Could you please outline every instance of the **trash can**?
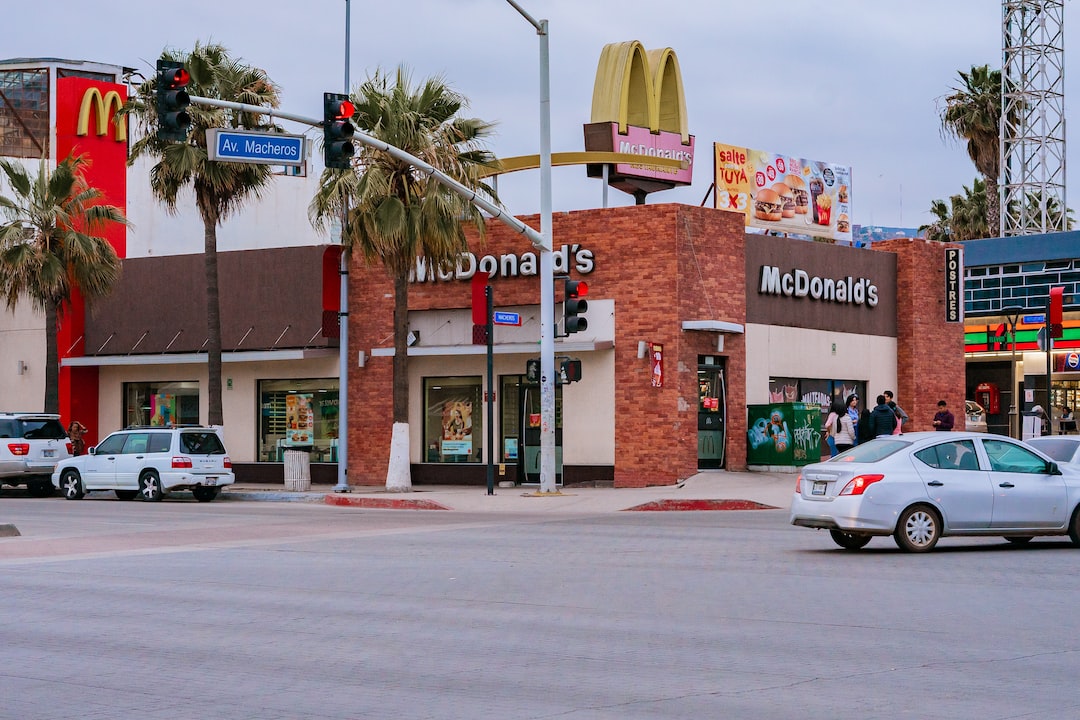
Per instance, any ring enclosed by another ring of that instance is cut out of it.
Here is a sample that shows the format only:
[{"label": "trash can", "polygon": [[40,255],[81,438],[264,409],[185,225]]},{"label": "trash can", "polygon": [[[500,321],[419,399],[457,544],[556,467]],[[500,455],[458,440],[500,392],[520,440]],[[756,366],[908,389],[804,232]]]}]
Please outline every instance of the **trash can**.
[{"label": "trash can", "polygon": [[310,448],[285,448],[284,453],[284,477],[285,489],[289,491],[309,491],[311,486],[310,461]]}]

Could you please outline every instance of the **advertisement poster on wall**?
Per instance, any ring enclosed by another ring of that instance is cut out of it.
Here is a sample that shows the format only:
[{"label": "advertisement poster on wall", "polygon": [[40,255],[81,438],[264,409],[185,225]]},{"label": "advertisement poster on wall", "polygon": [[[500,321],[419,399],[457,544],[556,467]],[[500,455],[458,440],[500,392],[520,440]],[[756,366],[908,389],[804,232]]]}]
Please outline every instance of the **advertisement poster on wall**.
[{"label": "advertisement poster on wall", "polygon": [[450,401],[445,404],[443,409],[442,424],[443,431],[441,445],[441,451],[443,455],[460,455],[467,456],[471,455],[473,447],[472,440],[472,403],[465,401]]},{"label": "advertisement poster on wall", "polygon": [[848,244],[852,242],[851,219],[851,167],[714,142],[715,181],[716,185],[715,202],[718,209],[744,213],[746,225],[774,232],[814,236]]},{"label": "advertisement poster on wall", "polygon": [[314,437],[313,393],[295,393],[286,395],[286,425],[285,446],[308,446],[312,445]]},{"label": "advertisement poster on wall", "polygon": [[801,403],[771,403],[766,405],[748,405],[748,427],[747,464],[758,466],[799,466],[820,461],[822,453],[820,405]]},{"label": "advertisement poster on wall", "polygon": [[177,400],[174,394],[153,394],[151,397],[151,411],[150,426],[171,427],[175,421],[177,410],[176,406]]}]

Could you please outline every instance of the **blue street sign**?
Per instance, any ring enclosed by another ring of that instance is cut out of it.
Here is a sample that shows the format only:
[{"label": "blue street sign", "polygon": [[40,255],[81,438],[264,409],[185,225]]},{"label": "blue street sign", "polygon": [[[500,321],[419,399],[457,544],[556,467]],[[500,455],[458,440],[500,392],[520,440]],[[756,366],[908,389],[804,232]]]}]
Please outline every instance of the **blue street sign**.
[{"label": "blue street sign", "polygon": [[1023,315],[1021,322],[1025,324],[1040,324],[1045,323],[1045,314],[1035,314],[1031,315]]},{"label": "blue street sign", "polygon": [[519,326],[522,324],[520,314],[515,312],[495,311],[493,315],[492,323],[498,325],[508,325]]},{"label": "blue street sign", "polygon": [[252,131],[214,129],[207,129],[208,157],[212,160],[244,163],[267,164],[289,166],[302,166],[305,159],[305,136]]}]

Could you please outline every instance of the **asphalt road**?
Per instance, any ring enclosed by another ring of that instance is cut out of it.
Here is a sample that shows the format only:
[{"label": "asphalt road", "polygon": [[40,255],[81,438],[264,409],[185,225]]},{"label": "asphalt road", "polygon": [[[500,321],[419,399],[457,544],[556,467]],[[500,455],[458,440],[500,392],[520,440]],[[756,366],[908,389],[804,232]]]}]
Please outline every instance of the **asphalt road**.
[{"label": "asphalt road", "polygon": [[1080,718],[1080,642],[1075,631],[1080,589],[1080,551],[1055,538],[1016,548],[999,539],[943,540],[932,555],[902,555],[890,539],[877,539],[857,554],[838,550],[825,533],[788,526],[785,511],[509,515],[351,509],[306,504],[83,501],[0,497],[0,522],[15,522],[24,536],[0,539],[0,719],[336,719],[772,718]]}]

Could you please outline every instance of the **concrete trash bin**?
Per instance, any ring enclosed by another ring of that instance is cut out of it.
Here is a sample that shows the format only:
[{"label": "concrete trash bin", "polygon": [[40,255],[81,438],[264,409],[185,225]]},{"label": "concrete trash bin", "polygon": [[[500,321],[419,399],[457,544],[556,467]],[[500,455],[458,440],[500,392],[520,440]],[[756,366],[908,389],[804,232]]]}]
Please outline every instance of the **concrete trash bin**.
[{"label": "concrete trash bin", "polygon": [[284,454],[284,477],[285,489],[289,491],[309,491],[311,486],[310,461],[310,452],[304,449],[285,449]]}]

